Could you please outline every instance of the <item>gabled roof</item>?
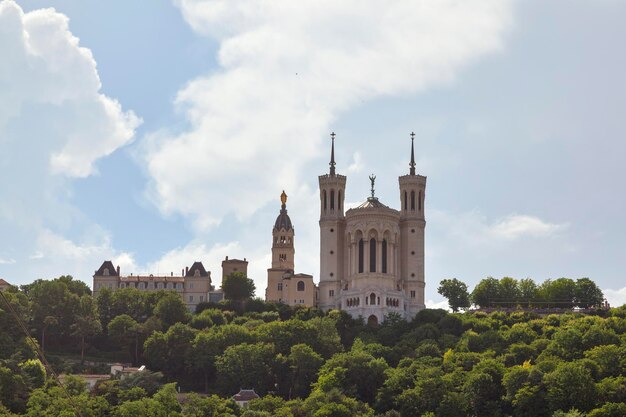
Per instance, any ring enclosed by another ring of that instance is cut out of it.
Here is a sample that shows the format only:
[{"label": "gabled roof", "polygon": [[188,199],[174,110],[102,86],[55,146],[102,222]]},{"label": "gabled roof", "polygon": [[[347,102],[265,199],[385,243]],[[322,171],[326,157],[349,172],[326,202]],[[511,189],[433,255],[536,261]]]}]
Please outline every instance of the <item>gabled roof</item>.
[{"label": "gabled roof", "polygon": [[3,279],[1,277],[0,279],[0,285],[4,285],[2,286],[8,285],[6,286],[10,285],[12,285]]},{"label": "gabled roof", "polygon": [[235,401],[251,401],[249,400],[260,398],[260,396],[253,390],[255,389],[241,389],[239,393],[236,394],[231,398]]},{"label": "gabled roof", "polygon": [[197,269],[200,273],[200,277],[209,277],[209,274],[204,267],[202,263],[202,262],[197,261],[193,263],[193,264],[186,273],[186,277],[191,277],[195,276],[195,272]]},{"label": "gabled roof", "polygon": [[100,268],[94,272],[94,276],[103,276],[104,274],[104,269],[108,269],[108,275],[111,276],[118,276],[117,270],[114,266],[111,260],[107,261],[104,261]]}]

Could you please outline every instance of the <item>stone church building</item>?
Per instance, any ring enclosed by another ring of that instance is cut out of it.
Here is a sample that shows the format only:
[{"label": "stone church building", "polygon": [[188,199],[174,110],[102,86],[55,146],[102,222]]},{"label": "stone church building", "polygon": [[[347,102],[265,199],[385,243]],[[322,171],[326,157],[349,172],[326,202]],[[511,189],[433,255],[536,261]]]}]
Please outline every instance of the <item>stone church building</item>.
[{"label": "stone church building", "polygon": [[268,271],[267,301],[279,301],[291,305],[316,306],[324,310],[335,309],[345,310],[354,317],[362,317],[372,324],[382,322],[387,314],[394,312],[405,318],[411,318],[420,310],[425,308],[424,295],[424,242],[425,222],[424,209],[426,177],[415,173],[414,134],[412,138],[409,173],[398,178],[400,209],[396,210],[386,205],[375,196],[374,176],[370,177],[372,185],[371,194],[362,204],[346,211],[344,205],[347,177],[336,173],[334,153],[334,134],[332,134],[331,156],[329,173],[319,176],[320,204],[320,282],[314,292],[312,276],[303,274],[294,274],[294,230],[286,209],[286,195],[281,196],[282,208],[273,228],[272,267]]}]

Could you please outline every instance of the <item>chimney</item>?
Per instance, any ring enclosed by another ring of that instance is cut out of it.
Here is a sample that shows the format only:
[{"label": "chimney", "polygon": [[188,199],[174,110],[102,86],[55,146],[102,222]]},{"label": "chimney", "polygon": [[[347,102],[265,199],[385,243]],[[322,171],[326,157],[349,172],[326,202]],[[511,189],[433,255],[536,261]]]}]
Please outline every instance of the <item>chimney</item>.
[{"label": "chimney", "polygon": [[184,276],[184,271],[185,270],[181,269],[181,276]]},{"label": "chimney", "polygon": [[173,270],[171,273],[171,277],[173,277]]},{"label": "chimney", "polygon": [[189,268],[187,267],[185,267],[185,277],[188,273]]},{"label": "chimney", "polygon": [[120,276],[120,267],[118,264],[117,269],[117,275]]},{"label": "chimney", "polygon": [[228,260],[230,258],[227,256],[226,255],[225,260]]}]

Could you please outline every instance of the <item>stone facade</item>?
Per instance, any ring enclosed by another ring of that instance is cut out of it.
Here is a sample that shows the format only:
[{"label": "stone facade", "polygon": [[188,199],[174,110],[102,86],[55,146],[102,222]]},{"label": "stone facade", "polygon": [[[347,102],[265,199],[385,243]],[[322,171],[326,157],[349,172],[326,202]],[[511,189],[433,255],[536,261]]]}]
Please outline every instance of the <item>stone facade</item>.
[{"label": "stone facade", "polygon": [[180,276],[175,276],[173,272],[168,275],[136,275],[122,276],[119,266],[115,267],[111,261],[105,261],[93,276],[93,296],[97,298],[99,291],[103,288],[114,290],[121,288],[136,288],[143,291],[153,291],[164,290],[177,291],[190,311],[194,311],[198,303],[209,301],[211,294],[216,292],[211,284],[210,271],[206,270],[201,262],[194,262],[192,266],[183,269]]},{"label": "stone facade", "polygon": [[266,301],[283,303],[293,306],[298,305],[310,307],[314,306],[316,302],[316,289],[312,275],[294,273],[295,265],[295,245],[294,241],[295,233],[293,226],[287,212],[286,206],[287,196],[283,190],[281,197],[282,206],[272,231],[272,264],[268,271],[268,284],[265,297]]},{"label": "stone facade", "polygon": [[324,310],[335,308],[345,310],[355,317],[361,316],[371,323],[381,323],[387,314],[394,312],[405,318],[411,318],[424,307],[424,234],[425,226],[424,205],[426,177],[415,174],[414,150],[412,144],[409,174],[399,177],[400,210],[393,209],[380,202],[374,192],[374,177],[370,177],[372,184],[371,196],[362,204],[344,212],[346,176],[335,174],[334,145],[333,139],[330,173],[319,176],[320,202],[320,274],[318,306]]}]

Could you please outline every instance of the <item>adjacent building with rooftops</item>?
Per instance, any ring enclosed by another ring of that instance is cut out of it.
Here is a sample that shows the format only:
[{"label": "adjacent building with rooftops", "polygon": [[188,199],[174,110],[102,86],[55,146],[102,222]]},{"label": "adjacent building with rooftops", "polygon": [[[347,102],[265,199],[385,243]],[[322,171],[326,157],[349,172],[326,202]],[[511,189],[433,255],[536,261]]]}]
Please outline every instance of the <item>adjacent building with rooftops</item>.
[{"label": "adjacent building with rooftops", "polygon": [[0,291],[8,289],[10,286],[11,288],[11,284],[10,284],[6,281],[4,279],[0,278]]},{"label": "adjacent building with rooftops", "polygon": [[[198,303],[209,301],[217,302],[224,298],[221,290],[216,290],[212,284],[210,271],[206,270],[202,262],[196,261],[189,267],[182,269],[180,275],[176,275],[172,272],[168,275],[137,275],[131,274],[126,276],[122,275],[119,266],[115,267],[111,261],[104,261],[100,268],[93,274],[93,296],[97,297],[100,290],[104,288],[115,290],[122,288],[134,288],[144,291],[171,290],[178,292],[190,311],[194,311]],[[225,275],[231,272],[240,271],[247,275],[247,260],[229,259],[227,258],[221,263]]]}]

